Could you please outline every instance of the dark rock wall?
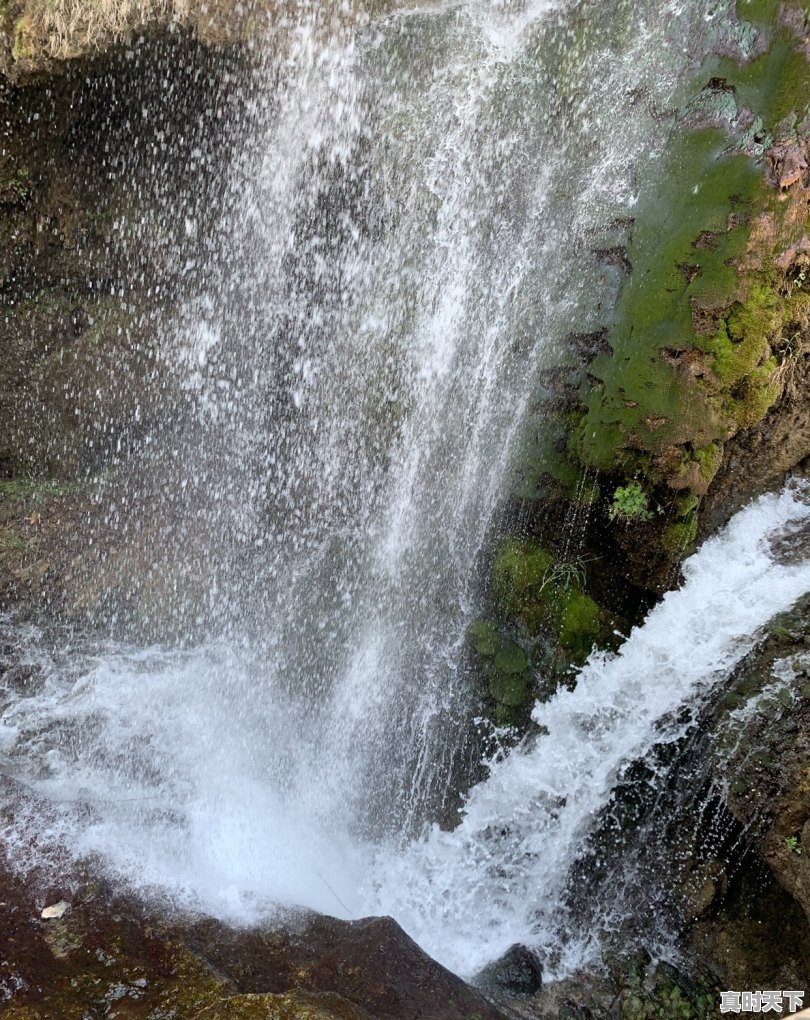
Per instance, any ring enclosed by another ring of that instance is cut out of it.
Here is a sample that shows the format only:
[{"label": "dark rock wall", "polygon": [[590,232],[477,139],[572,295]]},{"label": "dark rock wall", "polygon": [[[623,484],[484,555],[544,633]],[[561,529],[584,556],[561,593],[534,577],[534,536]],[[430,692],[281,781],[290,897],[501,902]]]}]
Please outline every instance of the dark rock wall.
[{"label": "dark rock wall", "polygon": [[[228,152],[249,95],[242,54],[227,48],[205,48],[178,31],[69,63],[58,75],[21,84],[0,83],[0,477],[0,599],[9,605],[23,596],[32,603],[92,609],[99,601],[82,560],[98,561],[89,544],[115,546],[109,507],[115,504],[116,479],[132,478],[153,435],[172,418],[167,412],[187,398],[160,352],[180,304],[206,291],[202,252],[216,232],[217,210],[226,199]],[[153,516],[160,515],[159,493],[140,488]]]}]

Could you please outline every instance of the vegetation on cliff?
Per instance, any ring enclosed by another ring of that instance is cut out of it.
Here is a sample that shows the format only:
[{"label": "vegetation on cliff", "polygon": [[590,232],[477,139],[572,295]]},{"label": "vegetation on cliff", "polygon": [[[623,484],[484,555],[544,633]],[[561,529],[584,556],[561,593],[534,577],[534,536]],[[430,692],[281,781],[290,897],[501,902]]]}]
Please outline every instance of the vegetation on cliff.
[{"label": "vegetation on cliff", "polygon": [[[638,594],[636,608],[647,605],[645,591],[664,591],[676,580],[678,564],[693,548],[697,535],[718,524],[715,478],[727,504],[736,505],[774,483],[810,453],[806,424],[810,351],[810,76],[807,14],[799,3],[740,3],[729,35],[681,86],[678,110],[660,115],[666,138],[647,178],[640,182],[631,222],[619,226],[625,235],[620,246],[596,254],[625,271],[625,280],[609,322],[600,333],[571,336],[569,347],[583,351],[582,369],[562,368],[549,378],[553,396],[542,408],[551,425],[527,441],[516,487],[521,538],[508,543],[493,566],[493,607],[505,633],[532,638],[544,625],[575,663],[600,635],[596,604],[565,622],[568,607],[596,598],[616,612],[614,579]],[[561,514],[577,534],[589,569],[572,584],[559,586],[572,552],[559,526]],[[556,572],[559,580],[551,587],[525,579]],[[758,446],[741,458],[738,450],[756,434]],[[777,422],[792,419],[791,436],[785,437]],[[620,610],[634,616],[632,597]]]},{"label": "vegetation on cliff", "polygon": [[[578,337],[583,359],[554,398],[552,427],[527,455],[511,533],[489,551],[489,611],[470,628],[468,645],[486,712],[495,724],[527,729],[531,704],[567,683],[594,647],[607,647],[676,577],[679,563],[714,520],[704,508],[717,506],[718,479],[741,478],[734,498],[744,498],[810,454],[806,392],[810,346],[810,83],[807,15],[796,2],[740,1],[734,46],[720,46],[682,95],[678,112],[659,113],[666,138],[652,175],[642,181],[624,241],[599,255],[627,277],[604,330]],[[167,133],[174,148],[161,158],[199,180],[198,215],[221,198],[216,178],[204,172],[227,147],[228,44],[253,38],[257,10],[221,4],[9,0],[0,10],[5,30],[3,106],[10,138],[0,163],[0,269],[7,304],[0,342],[12,355],[0,369],[0,607],[36,591],[49,609],[57,591],[73,612],[97,621],[106,595],[157,616],[185,570],[205,595],[210,579],[203,551],[228,536],[197,543],[193,525],[184,533],[189,549],[160,558],[168,538],[151,506],[137,521],[150,564],[96,552],[99,468],[115,469],[155,421],[172,429],[171,402],[184,399],[157,356],[160,326],[181,293],[199,293],[205,282],[172,259],[173,231],[190,229],[175,216],[147,263],[139,249],[134,191],[159,223],[174,199],[171,185],[153,162],[119,158],[132,141],[120,126],[139,114],[142,80],[125,69],[132,54],[95,52],[123,42],[162,72],[151,85],[182,97],[170,116],[190,130]],[[150,1008],[192,1016],[359,1016],[362,1008],[302,987],[249,993],[209,968],[170,932],[147,963],[162,972],[147,994],[135,980],[116,987],[133,1017]],[[101,956],[118,937],[100,946],[74,925],[75,916],[45,931],[23,925],[41,960],[91,961],[87,983],[59,963],[50,993],[68,1017],[107,1007],[116,994]],[[794,755],[782,767],[799,796],[787,796],[781,778],[763,858],[797,903],[807,901],[807,785]],[[648,976],[622,974],[620,1014],[627,1019],[706,1016],[713,1000],[705,986],[684,989],[678,975]],[[761,728],[752,732],[759,759],[736,759],[727,807],[743,826],[752,822],[749,800],[779,770],[780,751]],[[742,880],[729,901],[753,931],[754,896]],[[794,683],[789,695],[765,699],[776,715],[808,700]],[[43,1016],[35,995],[13,1006],[12,1020]],[[757,456],[734,462],[741,445],[756,435],[762,440]],[[780,444],[776,475],[758,472]],[[56,95],[44,75],[57,68],[64,76]],[[710,875],[707,911],[722,902]],[[745,703],[749,691],[733,689],[731,709]],[[116,103],[117,130],[105,120],[106,106]],[[188,34],[220,51],[216,60]],[[149,489],[147,456],[139,496]],[[145,126],[142,150],[156,139]],[[751,973],[751,954],[736,973]],[[119,86],[108,87],[111,66]]]},{"label": "vegetation on cliff", "polygon": [[664,505],[667,523],[699,513],[699,503],[675,502],[675,493],[702,499],[723,463],[724,444],[740,431],[756,425],[787,390],[810,345],[810,292],[804,282],[810,262],[808,235],[808,140],[810,136],[810,93],[805,16],[798,6],[742,3],[737,13],[754,21],[759,41],[750,58],[741,64],[729,57],[712,57],[701,71],[709,83],[682,108],[654,179],[642,186],[627,256],[631,268],[609,336],[611,351],[592,360],[578,392],[585,411],[571,434],[570,453],[585,467],[638,479]]},{"label": "vegetation on cliff", "polygon": [[0,70],[9,81],[23,83],[66,68],[68,62],[81,58],[87,59],[116,45],[130,44],[144,35],[186,30],[207,45],[223,45],[239,41],[246,42],[255,34],[258,17],[268,14],[269,6],[218,0],[202,3],[195,0],[8,0],[0,8]]}]

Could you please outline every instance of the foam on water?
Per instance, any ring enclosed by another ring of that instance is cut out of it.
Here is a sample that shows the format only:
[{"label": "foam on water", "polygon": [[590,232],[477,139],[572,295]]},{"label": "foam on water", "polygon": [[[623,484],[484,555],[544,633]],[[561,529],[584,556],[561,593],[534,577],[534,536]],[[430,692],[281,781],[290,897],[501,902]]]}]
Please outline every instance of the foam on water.
[{"label": "foam on water", "polygon": [[[535,706],[532,719],[546,731],[492,766],[489,778],[470,792],[459,827],[448,833],[434,827],[425,839],[413,842],[405,852],[380,850],[373,870],[377,887],[368,905],[393,914],[423,946],[457,972],[469,976],[517,940],[550,952],[558,946],[560,931],[559,905],[571,867],[591,826],[626,767],[657,743],[676,739],[684,730],[672,715],[680,706],[705,696],[751,648],[760,627],[810,589],[810,561],[786,565],[775,562],[768,543],[785,529],[808,525],[810,513],[806,487],[764,497],[736,516],[724,532],[710,540],[684,564],[685,585],[667,594],[616,655],[597,654],[584,666],[573,691],[561,690],[549,701]],[[575,938],[560,966],[566,970],[582,962],[588,940]]]},{"label": "foam on water", "polygon": [[[72,856],[91,855],[132,887],[162,892],[178,902],[241,921],[270,917],[279,906],[304,905],[342,917],[391,913],[430,954],[467,977],[518,940],[549,952],[559,948],[567,923],[560,906],[566,881],[591,825],[626,767],[657,743],[676,739],[684,730],[673,714],[681,705],[706,696],[753,644],[759,628],[810,589],[810,561],[782,565],[773,559],[769,540],[810,522],[807,489],[794,487],[758,500],[686,562],[684,587],[667,595],[616,655],[595,654],[582,670],[575,691],[562,690],[532,713],[543,732],[492,765],[489,777],[470,791],[459,826],[451,833],[435,827],[403,846],[401,841],[370,842],[357,833],[340,786],[312,754],[302,756],[300,720],[278,700],[269,714],[233,704],[233,686],[260,689],[265,666],[251,651],[212,644],[188,653],[108,652],[73,678],[37,653],[38,634],[28,634],[33,657],[48,673],[39,695],[16,700],[1,717],[0,752],[3,769],[44,798],[25,825],[21,815],[4,837],[28,850],[32,836],[46,846],[66,848]],[[561,972],[588,960],[588,941],[569,929]]]}]

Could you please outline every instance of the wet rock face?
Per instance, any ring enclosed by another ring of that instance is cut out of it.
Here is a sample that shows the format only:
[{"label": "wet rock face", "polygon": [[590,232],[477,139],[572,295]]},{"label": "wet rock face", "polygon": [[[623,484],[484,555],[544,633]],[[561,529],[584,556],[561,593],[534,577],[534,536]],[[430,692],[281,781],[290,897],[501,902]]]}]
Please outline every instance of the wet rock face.
[{"label": "wet rock face", "polygon": [[[689,861],[693,882],[683,881],[680,890],[686,922],[683,943],[689,958],[709,967],[726,987],[802,987],[810,970],[810,786],[808,768],[810,721],[810,600],[806,597],[789,612],[774,620],[761,644],[738,667],[707,721],[698,758],[705,754],[706,780],[701,804],[693,807],[692,816],[700,816],[703,845]],[[798,530],[780,542],[775,554],[787,562],[806,545],[806,531]]]},{"label": "wet rock face", "polygon": [[392,918],[368,918],[346,923],[326,916],[312,915],[280,934],[238,932],[211,920],[193,926],[185,936],[185,944],[216,972],[227,975],[241,992],[254,994],[264,991],[280,993],[304,988],[339,994],[380,1020],[414,1017],[448,1020],[478,1016],[482,1020],[496,1020],[500,1015],[483,996],[429,958],[402,930]]},{"label": "wet rock face", "polygon": [[791,375],[789,388],[758,424],[736,436],[726,444],[723,463],[701,507],[700,533],[705,535],[717,530],[748,500],[778,485],[787,472],[796,468],[806,473],[810,456],[810,359],[805,353],[796,363]]},{"label": "wet rock face", "polygon": [[[141,443],[159,409],[161,385],[156,370],[157,345],[168,311],[200,283],[188,276],[200,243],[184,226],[184,218],[171,215],[185,173],[192,172],[202,202],[216,200],[212,168],[225,141],[222,128],[216,129],[230,101],[223,79],[232,70],[228,56],[210,57],[204,49],[181,37],[145,42],[126,54],[120,51],[73,65],[61,78],[17,89],[0,80],[0,114],[3,126],[0,156],[0,288],[4,309],[0,330],[0,476],[26,474],[77,479]],[[193,222],[201,211],[186,203],[186,220]],[[138,146],[132,144],[132,124],[138,127]],[[177,97],[167,107],[163,90]]]},{"label": "wet rock face", "polygon": [[[132,561],[121,538],[126,481],[136,476],[143,498],[138,525],[156,531],[167,515],[166,501],[149,465],[150,444],[173,416],[165,410],[189,400],[175,366],[166,360],[165,337],[180,308],[205,290],[199,247],[205,244],[212,210],[223,203],[229,140],[250,97],[239,88],[244,68],[238,53],[223,47],[214,52],[178,32],[72,62],[58,75],[17,87],[0,78],[0,299],[4,309],[0,321],[0,606],[24,603],[35,610],[98,619],[105,590],[117,603],[134,605],[128,578],[151,574],[156,590],[164,583],[162,571],[154,566],[161,553],[159,534],[152,540],[152,565]],[[197,564],[188,566],[188,574],[202,575]],[[182,196],[184,216],[175,215]]]},{"label": "wet rock face", "polygon": [[481,987],[495,991],[502,991],[519,995],[531,995],[542,989],[542,966],[539,959],[535,953],[523,945],[515,944],[500,958],[485,968],[475,979],[475,983]]},{"label": "wet rock face", "polygon": [[503,1020],[503,1015],[480,994],[429,958],[391,918],[371,918],[349,923],[310,914],[288,924],[283,931],[235,930],[213,920],[173,920],[113,894],[84,876],[74,875],[60,882],[41,875],[21,878],[0,864],[0,926],[4,939],[0,971],[0,1014],[6,1020],[78,1020],[90,1016],[186,1020],[199,1017],[275,1020],[465,1020]]},{"label": "wet rock face", "polygon": [[[810,707],[810,600],[804,599],[792,612],[774,620],[763,646],[745,662],[725,700],[725,713],[720,719],[715,763],[716,775],[727,769],[733,778],[725,784],[727,804],[733,814],[747,829],[777,881],[798,902],[810,922]],[[795,552],[788,544],[778,552],[787,559]],[[798,543],[807,536],[802,532],[792,536]]]},{"label": "wet rock face", "polygon": [[[810,302],[809,155],[807,28],[803,4],[768,0],[762,4],[730,4],[723,34],[684,89],[681,110],[661,118],[661,158],[650,177],[639,181],[639,199],[622,243],[622,284],[602,344],[572,344],[582,363],[553,385],[559,410],[549,403],[546,413],[557,423],[520,470],[533,483],[520,488],[530,529],[547,541],[546,505],[562,499],[574,519],[589,511],[588,534],[598,529],[609,562],[604,569],[649,592],[662,593],[677,581],[677,566],[699,538],[717,529],[741,504],[780,482],[786,472],[810,456]],[[638,500],[625,499],[630,486],[638,488]]]}]

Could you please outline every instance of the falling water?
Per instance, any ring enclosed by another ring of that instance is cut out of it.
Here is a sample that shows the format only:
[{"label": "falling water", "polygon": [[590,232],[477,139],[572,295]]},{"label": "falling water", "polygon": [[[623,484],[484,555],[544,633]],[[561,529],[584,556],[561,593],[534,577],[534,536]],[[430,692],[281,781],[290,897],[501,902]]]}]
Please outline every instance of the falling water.
[{"label": "falling water", "polygon": [[[565,335],[603,323],[610,295],[587,272],[603,225],[631,210],[638,179],[655,166],[657,109],[665,107],[686,63],[686,47],[719,12],[715,4],[626,3],[475,1],[370,12],[299,2],[271,27],[235,139],[223,201],[207,226],[181,207],[187,235],[209,235],[203,289],[189,293],[162,345],[158,371],[173,404],[139,453],[105,524],[137,547],[131,516],[141,490],[161,493],[165,520],[159,551],[136,548],[151,570],[169,574],[173,604],[159,603],[152,630],[185,630],[172,647],[49,645],[36,630],[14,638],[43,670],[39,690],[22,698],[8,690],[0,733],[1,767],[40,795],[28,828],[16,814],[17,837],[97,858],[113,875],[229,918],[265,917],[275,904],[308,906],[342,916],[390,911],[437,957],[466,974],[517,939],[547,945],[560,931],[554,909],[579,842],[627,758],[644,753],[661,718],[741,654],[743,636],[808,586],[807,569],[773,565],[759,539],[806,507],[791,495],[759,504],[692,562],[687,587],[667,600],[617,659],[592,659],[575,693],[559,696],[534,714],[550,733],[493,767],[489,780],[473,790],[456,832],[423,829],[455,800],[475,708],[460,669],[465,629],[478,610],[478,564],[491,532],[540,369],[566,356]],[[675,632],[698,648],[688,665],[676,660]],[[722,598],[737,608],[726,631],[712,614]],[[193,552],[195,589],[179,566]]]},{"label": "falling water", "polygon": [[[543,732],[491,767],[490,777],[470,792],[461,824],[450,834],[436,828],[402,852],[380,851],[375,870],[382,887],[378,898],[423,945],[461,973],[471,974],[518,940],[549,953],[559,945],[566,918],[561,906],[568,876],[592,824],[625,770],[657,744],[676,741],[689,725],[675,713],[684,704],[706,697],[753,645],[760,627],[810,589],[810,560],[787,566],[774,561],[771,539],[809,525],[810,515],[807,487],[760,499],[735,517],[724,533],[708,541],[683,567],[686,581],[681,589],[668,593],[616,655],[594,654],[583,669],[574,691],[560,690],[549,702],[536,704],[532,717]],[[571,939],[560,966],[564,971],[588,960],[590,932]]]}]

